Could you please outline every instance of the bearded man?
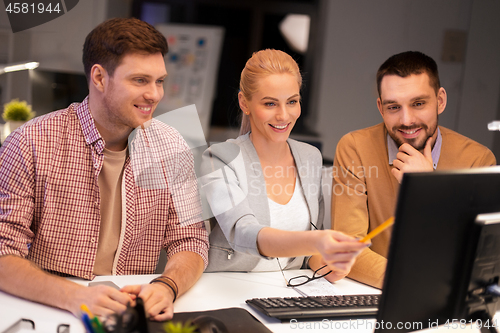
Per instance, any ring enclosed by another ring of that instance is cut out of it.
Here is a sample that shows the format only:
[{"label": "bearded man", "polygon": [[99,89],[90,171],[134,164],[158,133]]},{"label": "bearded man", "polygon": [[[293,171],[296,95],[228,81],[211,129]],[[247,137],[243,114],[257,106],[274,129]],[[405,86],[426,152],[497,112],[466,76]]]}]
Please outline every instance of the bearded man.
[{"label": "bearded man", "polygon": [[[445,109],[447,102],[446,90],[440,86],[437,64],[432,58],[420,52],[409,51],[391,56],[380,67],[377,73],[377,85],[378,93],[377,106],[383,119],[383,123],[346,134],[338,143],[333,167],[332,220],[333,229],[358,237],[363,237],[394,214],[399,186],[405,172],[431,172],[435,170],[444,170],[470,168],[495,165],[496,159],[492,152],[484,146],[451,130],[438,125],[438,117]],[[387,259],[391,230],[387,230],[372,240],[372,246],[363,250],[347,277],[378,288],[382,287]]]}]

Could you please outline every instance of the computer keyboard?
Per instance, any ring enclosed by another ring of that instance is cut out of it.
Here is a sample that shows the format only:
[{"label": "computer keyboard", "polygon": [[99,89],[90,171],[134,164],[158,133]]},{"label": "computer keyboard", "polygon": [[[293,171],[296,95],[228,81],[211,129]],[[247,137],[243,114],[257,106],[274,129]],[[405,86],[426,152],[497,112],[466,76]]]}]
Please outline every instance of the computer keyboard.
[{"label": "computer keyboard", "polygon": [[333,296],[318,296],[274,298],[254,298],[246,301],[249,305],[269,316],[283,320],[292,319],[302,319],[349,317],[375,317],[377,313],[380,295],[337,295]]}]

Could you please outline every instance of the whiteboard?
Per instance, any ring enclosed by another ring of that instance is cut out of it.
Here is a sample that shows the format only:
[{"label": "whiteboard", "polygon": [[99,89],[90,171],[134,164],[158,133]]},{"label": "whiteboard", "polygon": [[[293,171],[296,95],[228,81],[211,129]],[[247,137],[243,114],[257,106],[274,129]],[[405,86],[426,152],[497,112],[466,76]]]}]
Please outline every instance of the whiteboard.
[{"label": "whiteboard", "polygon": [[[159,24],[155,27],[167,38],[169,50],[165,58],[165,63],[168,74],[164,86],[165,94],[163,99],[158,105],[155,116],[194,104],[206,139],[208,137],[211,117],[221,53],[224,31],[224,27],[184,24]],[[192,122],[186,119],[187,126]],[[168,124],[176,128],[175,124]],[[177,129],[184,135],[183,131]]]}]

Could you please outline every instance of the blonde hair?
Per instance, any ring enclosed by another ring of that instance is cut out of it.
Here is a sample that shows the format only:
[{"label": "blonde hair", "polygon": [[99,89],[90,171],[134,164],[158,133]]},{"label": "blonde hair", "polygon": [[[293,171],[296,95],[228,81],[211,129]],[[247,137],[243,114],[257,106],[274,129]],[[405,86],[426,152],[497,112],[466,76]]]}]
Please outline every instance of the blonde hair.
[{"label": "blonde hair", "polygon": [[[247,61],[245,66],[241,73],[240,82],[240,91],[245,99],[250,102],[252,96],[258,89],[259,80],[264,77],[275,74],[290,74],[295,77],[300,88],[302,84],[302,77],[298,65],[292,57],[283,51],[272,49],[266,49],[253,53],[251,58]],[[248,133],[251,130],[249,116],[242,112],[240,135]]]}]

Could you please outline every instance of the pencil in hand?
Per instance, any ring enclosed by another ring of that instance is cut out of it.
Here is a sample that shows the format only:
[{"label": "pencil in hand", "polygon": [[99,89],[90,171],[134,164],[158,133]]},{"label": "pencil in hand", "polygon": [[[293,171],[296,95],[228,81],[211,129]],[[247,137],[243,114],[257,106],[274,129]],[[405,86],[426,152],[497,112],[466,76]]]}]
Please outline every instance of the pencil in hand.
[{"label": "pencil in hand", "polygon": [[363,243],[373,238],[390,226],[394,223],[394,217],[390,217],[390,218],[380,225],[373,230],[367,235],[362,239],[359,241]]}]

